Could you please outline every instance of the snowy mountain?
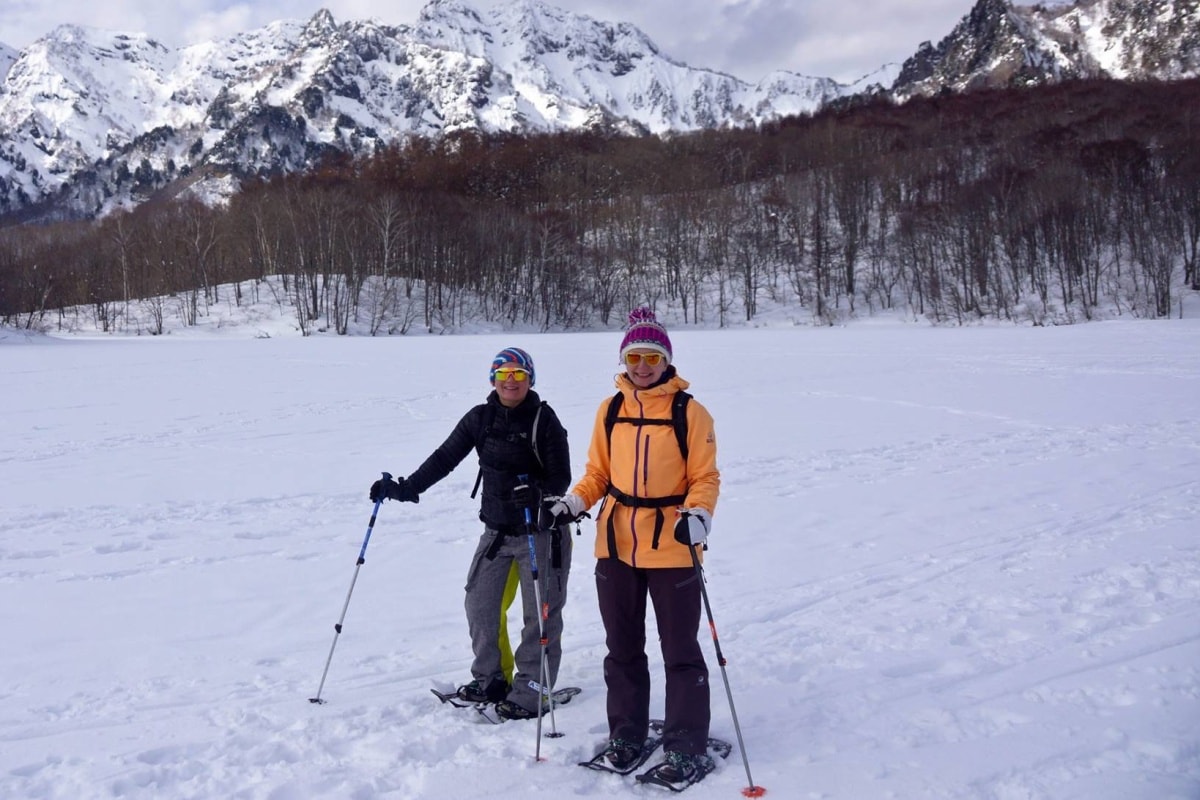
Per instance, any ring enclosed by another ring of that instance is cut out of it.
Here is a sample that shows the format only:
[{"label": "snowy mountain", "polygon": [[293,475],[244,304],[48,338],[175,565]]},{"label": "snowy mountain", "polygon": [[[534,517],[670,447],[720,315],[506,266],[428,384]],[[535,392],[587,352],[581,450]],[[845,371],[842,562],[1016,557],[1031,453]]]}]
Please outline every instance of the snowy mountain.
[{"label": "snowy mountain", "polygon": [[302,169],[332,149],[364,154],[403,138],[461,132],[546,132],[589,128],[658,133],[750,124],[816,108],[845,89],[834,81],[777,72],[756,86],[725,74],[682,64],[661,53],[648,37],[632,25],[604,23],[532,0],[521,0],[483,14],[461,0],[435,0],[423,9],[415,26],[390,27],[373,21],[336,22],[327,10],[305,22],[285,21],[237,36],[171,51],[144,35],[61,26],[19,53],[0,90],[0,215],[53,199],[58,213],[97,214],[181,179]]},{"label": "snowy mountain", "polygon": [[886,65],[852,85],[778,70],[754,85],[727,74],[677,62],[632,24],[603,22],[534,0],[517,0],[483,13],[464,0],[432,0],[413,25],[389,26],[369,19],[338,22],[324,9],[306,21],[282,21],[235,36],[172,50],[143,34],[62,25],[18,53],[0,46],[0,216],[19,219],[90,217],[140,202],[157,193],[195,192],[204,197],[229,194],[240,177],[306,169],[330,153],[368,154],[407,137],[477,132],[549,132],[586,129],[655,134],[756,124],[818,109],[836,99],[891,89],[896,98],[990,83],[1033,83],[1078,75],[1105,74],[1124,79],[1194,75],[1198,45],[1196,12],[1169,0],[1141,3],[1118,0],[1086,0],[1074,5],[1016,7],[1003,0],[982,0],[937,49],[927,44],[902,67]]},{"label": "snowy mountain", "polygon": [[1149,79],[1172,80],[1200,75],[1200,6],[1187,0],[1089,0],[1046,2],[1025,7],[1003,0],[980,0],[973,9],[937,47],[926,41],[904,64],[890,94],[899,100],[946,91],[957,92],[980,87],[1028,86],[1075,78]]}]

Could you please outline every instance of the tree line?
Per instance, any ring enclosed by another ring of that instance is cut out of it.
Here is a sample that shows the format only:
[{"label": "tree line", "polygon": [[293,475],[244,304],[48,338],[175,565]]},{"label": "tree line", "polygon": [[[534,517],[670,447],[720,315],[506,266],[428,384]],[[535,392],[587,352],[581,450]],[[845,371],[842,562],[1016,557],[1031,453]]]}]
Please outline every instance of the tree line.
[{"label": "tree line", "polygon": [[94,221],[0,227],[0,318],[9,325],[46,328],[69,325],[68,310],[86,309],[101,330],[127,330],[132,303],[151,319],[148,333],[161,333],[168,314],[195,325],[215,302],[239,303],[264,285],[292,310],[302,331],[402,333],[416,326],[439,330],[479,321],[560,329],[608,324],[634,304],[673,305],[690,321],[722,324],[754,318],[762,301],[794,305],[819,323],[896,308],[940,322],[998,319],[1037,324],[1075,322],[1110,313],[1167,317],[1180,290],[1200,290],[1200,80],[1165,83],[1074,81],[1041,88],[973,91],[894,104],[866,99],[757,128],[629,138],[597,132],[528,136],[462,134],[435,140],[414,138],[366,158],[333,157],[306,174],[246,178],[230,201],[212,208],[194,199],[155,199]]}]

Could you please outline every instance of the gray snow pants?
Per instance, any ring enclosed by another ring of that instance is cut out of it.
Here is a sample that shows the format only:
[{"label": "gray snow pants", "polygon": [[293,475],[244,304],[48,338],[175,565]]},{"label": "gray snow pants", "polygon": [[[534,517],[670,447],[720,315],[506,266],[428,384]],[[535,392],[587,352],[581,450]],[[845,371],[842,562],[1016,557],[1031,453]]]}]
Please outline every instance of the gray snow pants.
[{"label": "gray snow pants", "polygon": [[[538,710],[538,687],[541,679],[541,651],[540,632],[543,626],[547,642],[546,650],[549,686],[555,686],[561,658],[562,611],[565,604],[572,548],[569,529],[563,529],[559,536],[559,565],[551,566],[553,535],[550,531],[537,532],[534,538],[542,602],[547,606],[547,618],[541,623],[533,583],[528,535],[506,535],[486,526],[470,565],[466,587],[465,609],[474,657],[471,669],[473,677],[486,689],[493,681],[503,681],[499,640],[500,621],[506,610],[501,607],[503,594],[513,563],[519,571],[523,623],[519,641],[515,651],[513,684],[507,699],[531,711]],[[494,549],[494,557],[488,559],[488,552]]]}]

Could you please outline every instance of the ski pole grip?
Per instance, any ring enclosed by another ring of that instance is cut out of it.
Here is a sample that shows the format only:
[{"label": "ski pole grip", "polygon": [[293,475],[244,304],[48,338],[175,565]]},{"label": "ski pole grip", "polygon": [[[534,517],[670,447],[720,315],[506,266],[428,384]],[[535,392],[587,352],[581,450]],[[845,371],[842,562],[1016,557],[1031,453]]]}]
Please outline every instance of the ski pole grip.
[{"label": "ski pole grip", "polygon": [[[356,563],[360,566],[365,562],[365,553],[370,540],[374,525],[376,521],[376,516],[386,495],[385,491],[375,502],[360,551],[358,559]],[[382,475],[384,481],[390,481],[393,475],[383,470]],[[351,592],[353,589],[353,581],[351,587]],[[343,609],[343,617],[345,612]],[[349,599],[348,595],[347,604]]]},{"label": "ski pole grip", "polygon": [[[529,527],[533,526],[530,508],[526,504],[524,508],[524,514],[525,524]],[[527,474],[517,475],[519,483],[527,485],[529,476]]]},{"label": "ski pole grip", "polygon": [[[374,512],[371,521],[372,526],[374,522],[374,514],[377,513],[383,502],[383,501],[387,496],[386,489],[384,490],[375,502]],[[386,483],[392,479],[392,475],[384,470],[382,474],[383,481]]]}]

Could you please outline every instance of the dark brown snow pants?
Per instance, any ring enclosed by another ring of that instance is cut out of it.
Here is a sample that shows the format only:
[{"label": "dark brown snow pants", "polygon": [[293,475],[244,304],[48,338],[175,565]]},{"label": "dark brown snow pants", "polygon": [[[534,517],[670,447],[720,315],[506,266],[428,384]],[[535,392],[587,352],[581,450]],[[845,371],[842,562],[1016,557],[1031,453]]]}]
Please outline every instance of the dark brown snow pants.
[{"label": "dark brown snow pants", "polygon": [[605,628],[608,653],[604,661],[610,737],[642,742],[648,730],[651,687],[646,648],[647,595],[653,604],[665,669],[665,711],[664,750],[696,754],[704,753],[710,725],[710,695],[708,670],[698,640],[701,609],[700,580],[694,568],[636,569],[616,559],[599,559],[595,571],[600,614]]}]

